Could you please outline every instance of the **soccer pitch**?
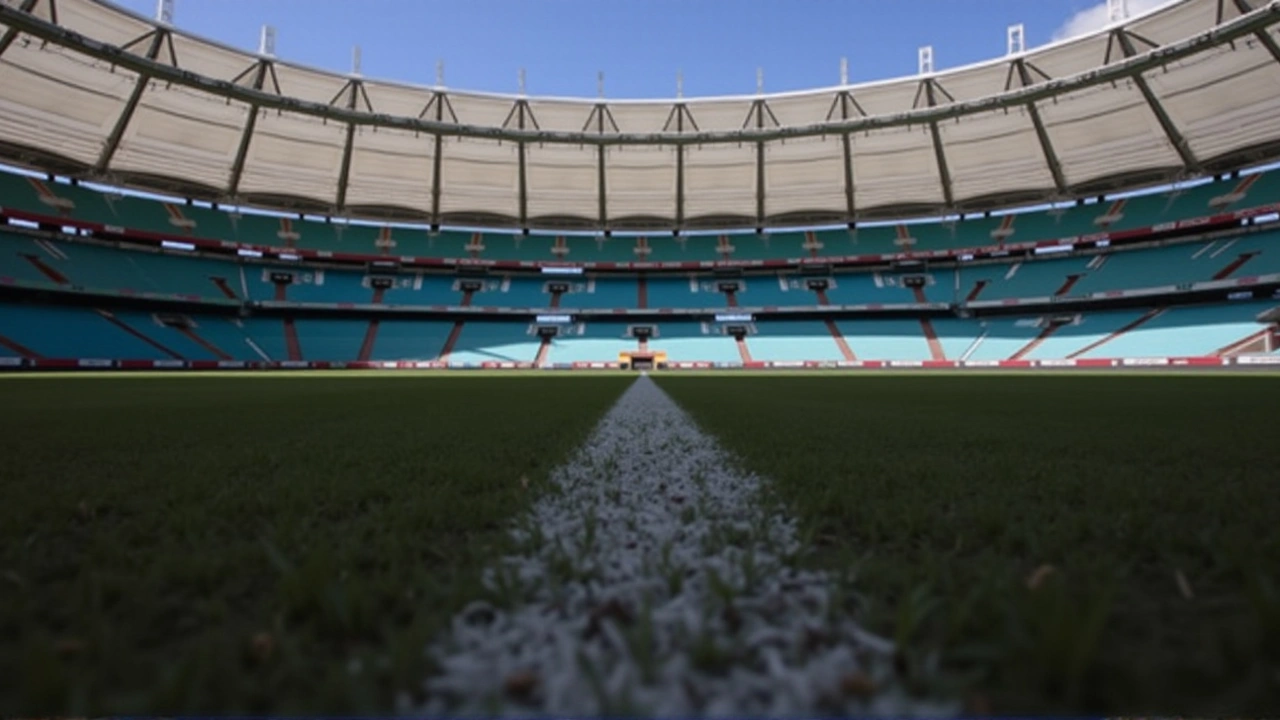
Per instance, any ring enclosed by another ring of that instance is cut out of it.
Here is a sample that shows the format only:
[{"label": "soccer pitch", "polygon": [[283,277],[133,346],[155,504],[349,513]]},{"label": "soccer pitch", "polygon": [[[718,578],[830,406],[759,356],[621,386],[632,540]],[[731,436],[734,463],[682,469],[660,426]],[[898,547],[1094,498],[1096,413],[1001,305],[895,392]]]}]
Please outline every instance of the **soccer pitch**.
[{"label": "soccer pitch", "polygon": [[[609,572],[596,566],[624,526],[671,523],[678,538],[708,515],[732,529],[734,516],[752,514],[739,536],[703,533],[694,548],[711,556],[734,544],[768,548],[793,527],[797,547],[762,554],[737,582],[729,572],[711,583],[716,629],[675,645],[705,689],[767,657],[746,638],[763,612],[745,609],[761,588],[793,566],[824,580],[824,623],[850,622],[895,644],[885,670],[872,661],[833,680],[849,701],[870,703],[882,693],[936,699],[967,713],[1163,712],[1259,715],[1280,703],[1280,543],[1274,422],[1280,379],[1271,374],[1137,373],[653,374],[654,383],[622,374],[343,374],[0,377],[0,493],[0,559],[3,707],[22,713],[378,713],[435,706],[428,679],[451,670],[427,652],[476,601],[512,616],[546,589],[484,577],[507,556],[543,557],[555,588],[609,586]],[[661,614],[606,604],[578,620],[624,638],[630,660],[617,666],[621,685],[662,683]],[[507,702],[535,707],[557,687],[550,677],[517,673],[495,679]],[[609,677],[583,681],[605,710],[644,712],[643,692],[617,693]],[[537,555],[527,548],[557,534],[584,533],[583,549]],[[672,546],[628,549],[659,564],[686,562]],[[557,530],[556,511],[584,497],[592,509]],[[667,568],[668,596],[688,595],[693,584]],[[723,452],[689,438],[698,431],[719,442]],[[839,698],[819,698],[814,708],[847,708]],[[820,666],[786,656],[787,671]],[[749,499],[740,477],[760,484]]]}]

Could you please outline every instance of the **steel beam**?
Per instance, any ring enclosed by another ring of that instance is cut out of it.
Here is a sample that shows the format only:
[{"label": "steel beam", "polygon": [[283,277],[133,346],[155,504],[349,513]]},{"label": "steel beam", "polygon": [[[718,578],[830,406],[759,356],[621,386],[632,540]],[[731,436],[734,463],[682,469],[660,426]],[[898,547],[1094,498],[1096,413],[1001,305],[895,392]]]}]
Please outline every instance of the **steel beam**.
[{"label": "steel beam", "polygon": [[[684,170],[685,158],[685,145],[676,143],[676,189],[675,228],[678,230],[683,228],[685,219],[685,174]],[[675,131],[676,135],[683,135],[685,128],[686,107],[682,102],[673,106],[672,113],[667,122],[668,128],[674,119]]]},{"label": "steel beam", "polygon": [[[843,160],[843,182],[847,217],[849,222],[853,221],[856,213],[855,196],[855,186],[852,155],[853,145],[850,133],[841,133],[841,141]],[[839,116],[842,121],[848,121],[852,116],[850,108],[851,104],[862,116],[866,114],[848,91],[841,91],[837,98],[839,110]],[[834,105],[829,115],[836,109]]]},{"label": "steel beam", "polygon": [[[608,229],[608,224],[606,174],[606,146],[600,145],[597,150],[598,220],[602,231]],[[605,131],[605,118],[606,106],[602,103],[596,107],[597,134],[603,135]]]},{"label": "steel beam", "polygon": [[[105,172],[122,139],[128,125],[151,79],[151,74],[144,72],[139,72],[135,87],[116,121],[94,166],[95,173],[100,174]],[[151,40],[146,53],[146,58],[151,61],[155,60],[169,35],[169,30],[158,27],[152,31]]]},{"label": "steel beam", "polygon": [[[440,224],[440,213],[442,193],[441,183],[442,173],[443,136],[436,134],[434,138],[434,149],[432,161],[432,171],[433,175],[431,205],[431,219],[434,224]],[[442,123],[444,118],[445,100],[446,95],[439,93],[432,98],[436,105],[435,120]]]},{"label": "steel beam", "polygon": [[[19,34],[19,30],[11,26],[0,38],[0,55],[3,55],[16,39]],[[29,13],[32,11],[38,2],[38,0],[24,0],[18,9],[20,12]]]},{"label": "steel beam", "polygon": [[[1256,39],[1271,55],[1276,62],[1280,64],[1280,48],[1272,36],[1264,30],[1260,29],[1254,33]],[[1234,0],[1234,4],[1242,14],[1252,13],[1254,9],[1247,0]]]},{"label": "steel beam", "polygon": [[856,213],[855,198],[855,188],[852,155],[852,141],[849,133],[843,133],[841,137],[843,160],[843,174],[846,211],[849,223],[853,221]]},{"label": "steel beam", "polygon": [[139,73],[145,73],[158,80],[224,96],[247,104],[323,118],[336,122],[385,127],[453,137],[471,137],[510,141],[590,145],[742,143],[865,131],[948,120],[974,114],[1018,106],[1091,87],[1124,81],[1190,56],[1209,48],[1247,36],[1280,22],[1280,3],[1274,0],[1265,7],[1182,42],[1172,44],[1088,72],[991,97],[892,114],[791,127],[698,132],[680,135],[669,133],[621,133],[601,137],[590,133],[485,127],[352,111],[320,103],[272,95],[165,65],[89,38],[0,3],[0,23],[44,40]]},{"label": "steel beam", "polygon": [[[517,143],[518,157],[518,222],[521,230],[528,230],[528,198],[526,142],[520,139]],[[517,114],[516,121],[518,130],[524,130],[526,125],[526,118],[527,104],[522,100],[517,102],[515,110]]]},{"label": "steel beam", "polygon": [[[765,223],[766,207],[766,164],[765,159],[766,143],[759,140],[756,144],[756,228],[763,227]],[[755,128],[761,129],[765,127],[764,114],[766,106],[763,101],[756,101],[753,110],[755,117]]]},{"label": "steel beam", "polygon": [[[256,122],[260,109],[257,105],[250,105],[249,112],[238,146],[237,151],[230,175],[227,194],[231,198],[236,197],[246,161],[249,148],[256,126]],[[264,86],[269,68],[270,62],[266,60],[259,60],[256,65],[254,78],[252,82],[254,89],[261,90]]]},{"label": "steel beam", "polygon": [[[1144,98],[1170,142],[1179,156],[1185,169],[1191,173],[1199,172],[1201,168],[1200,162],[1195,156],[1188,143],[1157,98],[1142,73],[1132,75],[1132,81]],[[1116,32],[1116,37],[1126,58],[1130,58],[1136,55],[1137,51],[1128,35],[1122,29]]]},{"label": "steel beam", "polygon": [[[1027,110],[1053,180],[1057,192],[1061,195],[1067,195],[1068,188],[1062,168],[1039,112],[1037,105],[1033,102],[1026,105]],[[1019,60],[1014,63],[1020,81],[1024,87],[1033,84],[1029,69],[1023,61]]]},{"label": "steel beam", "polygon": [[[337,189],[336,204],[336,209],[340,212],[345,209],[354,138],[356,128],[354,124],[348,123],[346,132]],[[349,94],[346,103],[348,109],[354,111],[364,90],[362,81],[354,78],[349,80],[347,90]],[[372,110],[366,98],[366,109]]]},{"label": "steel beam", "polygon": [[[929,123],[929,127],[939,174],[945,207],[950,208],[954,207],[954,201],[951,178],[944,148],[937,121]],[[932,107],[936,105],[935,87],[933,79],[926,79],[922,81],[927,106]]]}]

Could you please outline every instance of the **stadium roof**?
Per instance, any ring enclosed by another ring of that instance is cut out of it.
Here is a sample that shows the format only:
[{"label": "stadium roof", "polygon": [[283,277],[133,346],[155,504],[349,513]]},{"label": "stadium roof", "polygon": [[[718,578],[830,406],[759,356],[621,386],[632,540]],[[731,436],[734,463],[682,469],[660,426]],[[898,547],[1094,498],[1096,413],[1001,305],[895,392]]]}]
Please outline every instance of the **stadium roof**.
[{"label": "stadium roof", "polygon": [[1280,158],[1280,0],[1183,0],[1093,34],[970,66],[894,80],[779,94],[638,101],[501,95],[413,85],[327,72],[227,47],[122,10],[101,0],[0,0],[0,157],[26,166],[119,185],[303,212],[394,218],[443,224],[573,229],[649,230],[806,225],[970,211],[1089,195],[1220,171]]}]

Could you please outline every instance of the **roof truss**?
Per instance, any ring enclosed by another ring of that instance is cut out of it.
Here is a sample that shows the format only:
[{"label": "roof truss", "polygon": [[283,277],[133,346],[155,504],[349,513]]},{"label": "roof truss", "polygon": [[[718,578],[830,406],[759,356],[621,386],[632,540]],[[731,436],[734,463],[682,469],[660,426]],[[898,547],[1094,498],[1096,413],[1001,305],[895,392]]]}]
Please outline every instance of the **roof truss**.
[{"label": "roof truss", "polygon": [[[15,27],[9,27],[0,38],[0,55],[3,55],[16,39],[20,31]],[[24,0],[18,9],[25,13],[31,13],[35,8],[39,0]]]},{"label": "roof truss", "polygon": [[[1179,156],[1186,172],[1195,173],[1201,171],[1201,165],[1186,140],[1154,93],[1143,75],[1139,73],[1132,76],[1131,80],[1142,95],[1172,146]],[[1151,41],[1129,32],[1122,28],[1111,31],[1112,38],[1123,53],[1125,58],[1132,58],[1140,53],[1132,41],[1136,39],[1157,48]],[[1109,41],[1108,54],[1111,42]]]},{"label": "roof truss", "polygon": [[[856,215],[855,192],[855,178],[853,170],[853,152],[851,134],[846,132],[841,134],[843,169],[843,181],[847,220],[852,223]],[[842,121],[847,121],[854,116],[854,111],[863,118],[867,115],[865,111],[850,92],[845,89],[837,93],[827,115],[827,121],[837,118]]]},{"label": "roof truss", "polygon": [[[1047,165],[1054,183],[1056,192],[1065,196],[1068,192],[1065,176],[1060,162],[1041,117],[1036,103],[1030,102],[1026,107]],[[1010,63],[1010,73],[1005,85],[1007,90],[1015,78],[1022,88],[1033,85],[1036,81],[1032,76],[1033,72],[1045,81],[1053,79],[1037,67],[1023,58],[1017,58]]]},{"label": "roof truss", "polygon": [[[337,189],[336,208],[340,211],[345,210],[350,169],[356,125],[348,122],[344,142],[344,146]],[[363,82],[358,78],[352,78],[347,83],[330,101],[331,106],[342,101],[349,110],[357,110],[362,103],[366,111],[372,113],[373,109]]]},{"label": "roof truss", "polygon": [[[762,141],[758,141],[755,148],[756,152],[756,228],[764,228],[766,215],[766,165],[765,161],[766,143]],[[765,99],[754,101],[743,123],[743,128],[753,126],[757,129],[762,129],[766,127],[777,127],[781,125]]]},{"label": "roof truss", "polygon": [[[443,136],[436,134],[434,138],[434,150],[432,160],[431,222],[438,226],[440,222],[440,212],[442,192],[442,170]],[[437,123],[444,123],[446,111],[453,122],[457,123],[457,117],[447,96],[444,92],[436,91],[418,116],[420,120],[430,114]]]},{"label": "roof truss", "polygon": [[[520,138],[517,142],[518,164],[518,221],[521,228],[527,231],[529,227],[528,220],[527,147],[527,141]],[[520,131],[524,131],[530,128],[536,131],[540,129],[528,101],[522,98],[515,102],[503,123],[502,128],[514,128]]]},{"label": "roof truss", "polygon": [[[597,170],[598,220],[600,228],[605,230],[609,229],[607,195],[606,147],[602,145],[597,148]],[[596,133],[602,135],[608,132],[618,132],[619,128],[608,105],[604,103],[598,103],[593,109],[583,127],[584,131],[591,130],[593,125]]]},{"label": "roof truss", "polygon": [[846,121],[774,128],[684,133],[623,133],[602,135],[577,132],[550,132],[518,127],[483,127],[400,116],[387,117],[291,98],[273,96],[222,80],[203,77],[92,40],[11,6],[0,4],[0,23],[44,40],[162,81],[222,95],[247,104],[315,116],[345,123],[382,126],[455,137],[472,137],[523,142],[549,142],[584,145],[607,144],[697,144],[769,141],[794,137],[821,136],[841,132],[864,132],[882,128],[935,122],[1049,99],[1065,92],[1136,78],[1142,73],[1264,29],[1280,21],[1280,4],[1272,3],[1183,42],[1154,49],[1147,53],[1131,55],[1106,67],[1003,94],[976,100],[921,108],[907,113],[852,118]]},{"label": "roof truss", "polygon": [[[136,84],[105,142],[94,168],[94,173],[100,175],[106,172],[143,95],[152,80],[151,73],[141,71],[136,78]],[[167,47],[169,52],[169,61],[173,68],[177,68],[177,59],[170,31],[160,26],[122,46],[122,50],[127,50],[144,42],[148,43],[145,56],[148,60],[155,61],[159,58],[161,50]]]},{"label": "roof truss", "polygon": [[[945,205],[948,209],[954,207],[954,200],[951,177],[941,136],[937,121],[930,121],[929,127]],[[918,85],[915,106],[919,106],[922,99],[927,106],[931,108],[939,104],[938,99],[940,95],[946,97],[949,102],[954,103],[954,99],[934,78],[926,78]]]},{"label": "roof truss", "polygon": [[[234,199],[238,194],[240,183],[259,113],[263,110],[256,104],[251,104],[244,128],[240,138],[229,178],[227,196]],[[266,81],[270,78],[272,88],[278,96],[281,92],[273,61],[263,58],[247,68],[232,80],[237,84],[252,74],[251,87],[260,92],[266,88]]]},{"label": "roof truss", "polygon": [[[686,127],[692,128],[693,132],[698,132],[698,127],[695,119],[685,103],[675,103],[663,127],[664,133],[673,133],[680,135],[686,132]],[[675,224],[676,228],[684,227],[685,179],[684,165],[685,157],[685,149],[683,144],[676,144],[676,201]]]}]

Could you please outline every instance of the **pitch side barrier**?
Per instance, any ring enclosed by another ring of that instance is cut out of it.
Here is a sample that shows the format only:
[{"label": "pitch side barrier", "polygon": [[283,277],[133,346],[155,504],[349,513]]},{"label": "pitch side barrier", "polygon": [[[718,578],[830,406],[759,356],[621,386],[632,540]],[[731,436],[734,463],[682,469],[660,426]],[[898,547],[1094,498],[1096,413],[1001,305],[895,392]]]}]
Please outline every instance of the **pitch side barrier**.
[{"label": "pitch side barrier", "polygon": [[515,261],[468,258],[437,258],[338,252],[259,245],[209,238],[169,235],[144,230],[37,213],[0,206],[0,217],[24,220],[52,229],[67,227],[90,231],[104,240],[122,240],[156,246],[176,239],[193,246],[195,250],[242,257],[246,256],[284,262],[314,261],[365,266],[374,262],[396,262],[404,269],[453,269],[465,267],[538,272],[545,268],[578,268],[595,272],[682,271],[714,269],[781,269],[810,266],[872,266],[905,261],[964,261],[1005,258],[1046,248],[1062,248],[1063,252],[1131,244],[1239,226],[1255,217],[1280,212],[1280,202],[1235,211],[1162,223],[1142,228],[1025,242],[930,251],[812,257],[796,257],[765,260],[730,260],[674,262],[593,262]]},{"label": "pitch side barrier", "polygon": [[[298,371],[321,370],[381,370],[385,371],[430,370],[445,373],[464,373],[477,370],[524,371],[532,370],[585,372],[620,369],[616,362],[579,362],[547,365],[539,368],[532,362],[488,362],[476,364],[458,364],[433,361],[380,361],[358,362],[292,361],[257,362],[223,361],[138,360],[44,358],[0,358],[0,372],[77,372],[94,371],[137,372],[170,371],[176,374],[195,371]],[[750,362],[738,363],[690,361],[670,362],[661,370],[680,372],[718,370],[868,371],[899,370],[994,370],[1189,368],[1280,368],[1280,355],[1251,355],[1234,357],[1195,356],[1191,357],[1096,358],[1086,359],[969,361],[907,361],[903,360]]]}]

